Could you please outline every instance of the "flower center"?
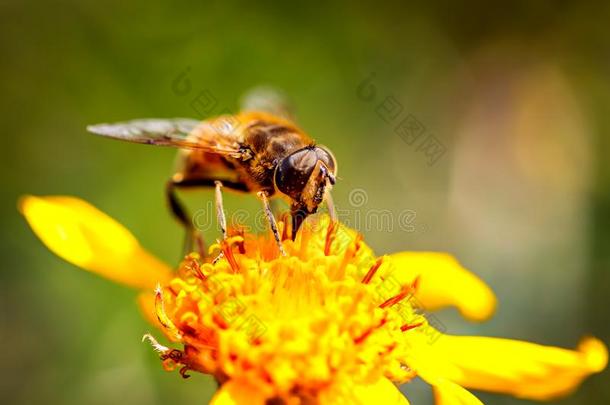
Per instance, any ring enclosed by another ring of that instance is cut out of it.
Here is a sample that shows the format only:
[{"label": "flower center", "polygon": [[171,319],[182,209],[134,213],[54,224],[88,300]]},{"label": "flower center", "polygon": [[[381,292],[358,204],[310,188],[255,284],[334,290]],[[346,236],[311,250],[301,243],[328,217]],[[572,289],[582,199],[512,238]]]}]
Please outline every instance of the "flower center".
[{"label": "flower center", "polygon": [[[408,300],[416,287],[416,282],[405,286],[388,286],[386,276],[391,266],[388,258],[376,258],[357,233],[329,221],[328,217],[320,216],[305,226],[295,241],[285,240],[286,257],[279,255],[273,238],[234,233],[232,237],[214,247],[223,254],[216,262],[202,262],[196,254],[189,255],[181,265],[175,278],[167,285],[157,290],[156,309],[158,319],[168,339],[183,345],[183,350],[169,349],[151,340],[159,351],[167,369],[180,367],[183,377],[190,370],[213,374],[220,383],[233,379],[242,379],[258,386],[269,398],[310,397],[337,384],[366,382],[384,375],[395,381],[408,381],[414,374],[400,362],[408,348],[405,332],[425,324],[425,319],[414,311]],[[279,221],[280,228],[285,229],[285,221]]]}]

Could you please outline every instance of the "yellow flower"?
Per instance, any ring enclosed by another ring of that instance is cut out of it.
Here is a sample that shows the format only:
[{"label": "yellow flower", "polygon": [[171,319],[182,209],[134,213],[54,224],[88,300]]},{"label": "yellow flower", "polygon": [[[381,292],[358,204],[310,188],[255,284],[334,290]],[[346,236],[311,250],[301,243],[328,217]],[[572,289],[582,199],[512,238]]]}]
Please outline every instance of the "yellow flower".
[{"label": "yellow flower", "polygon": [[418,376],[433,386],[437,404],[481,404],[466,388],[504,393],[527,399],[546,400],[572,392],[586,376],[604,369],[607,362],[607,347],[594,337],[583,338],[576,351],[499,338],[449,335],[439,332],[438,321],[427,311],[454,305],[468,320],[483,321],[492,315],[497,301],[488,287],[447,254],[410,252],[377,257],[354,230],[331,224],[326,216],[313,217],[294,241],[284,240],[287,256],[280,256],[272,238],[237,233],[211,249],[222,254],[216,262],[202,261],[194,253],[186,258],[175,273],[142,248],[125,228],[84,201],[68,197],[23,197],[20,209],[40,239],[59,256],[80,267],[142,290],[138,300],[145,314],[178,349],[161,345],[150,335],[145,336],[159,353],[166,369],[178,368],[184,377],[192,370],[213,375],[221,385],[212,402],[217,405],[281,403],[292,404],[326,404],[409,403],[396,387]]}]

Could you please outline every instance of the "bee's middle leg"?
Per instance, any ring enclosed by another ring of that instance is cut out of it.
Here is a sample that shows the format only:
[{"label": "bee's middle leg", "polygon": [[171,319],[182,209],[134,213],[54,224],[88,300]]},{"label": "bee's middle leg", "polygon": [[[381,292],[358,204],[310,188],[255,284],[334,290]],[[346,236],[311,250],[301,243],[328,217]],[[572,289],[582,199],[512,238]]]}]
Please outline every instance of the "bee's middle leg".
[{"label": "bee's middle leg", "polygon": [[223,234],[223,238],[227,238],[227,232],[226,219],[222,205],[222,200],[221,187],[225,187],[237,191],[247,192],[249,189],[246,184],[238,181],[229,181],[225,180],[221,182],[213,179],[201,178],[195,178],[176,181],[172,179],[167,183],[166,192],[171,211],[178,220],[187,230],[185,245],[185,252],[189,253],[192,248],[194,241],[197,245],[198,250],[203,258],[205,255],[205,247],[201,233],[197,230],[193,224],[192,219],[182,204],[178,199],[176,193],[176,189],[180,188],[207,187],[216,187],[216,207],[219,224]]},{"label": "bee's middle leg", "polygon": [[220,181],[215,181],[215,200],[217,219],[219,226],[220,226],[223,238],[225,241],[227,238],[227,231],[226,218],[223,205],[222,193],[221,189],[223,185]]}]

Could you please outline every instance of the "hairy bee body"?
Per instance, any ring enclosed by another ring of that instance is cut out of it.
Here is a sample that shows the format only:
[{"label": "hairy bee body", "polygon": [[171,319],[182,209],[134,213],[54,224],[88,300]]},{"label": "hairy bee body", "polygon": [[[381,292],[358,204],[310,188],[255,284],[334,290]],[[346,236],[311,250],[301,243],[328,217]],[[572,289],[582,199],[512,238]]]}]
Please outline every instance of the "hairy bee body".
[{"label": "hairy bee body", "polygon": [[166,193],[170,208],[176,217],[190,232],[193,226],[190,217],[176,196],[176,189],[196,187],[216,187],[221,184],[228,189],[245,192],[261,192],[264,198],[281,196],[290,204],[293,221],[292,228],[293,240],[303,220],[309,215],[315,213],[325,198],[330,199],[328,192],[335,182],[336,162],[331,152],[320,146],[316,146],[313,140],[289,120],[267,112],[249,111],[233,115],[225,115],[203,121],[187,119],[148,119],[109,124],[89,125],[88,130],[95,134],[121,140],[150,145],[175,147],[179,149],[177,167],[166,187]]},{"label": "hairy bee body", "polygon": [[179,157],[179,164],[173,179],[180,180],[193,180],[201,178],[207,179],[211,178],[244,185],[243,191],[249,192],[264,191],[270,196],[274,195],[276,190],[273,182],[274,172],[278,162],[295,151],[314,144],[313,141],[299,129],[287,120],[263,112],[247,112],[236,115],[220,117],[203,123],[192,132],[190,138],[194,143],[206,132],[211,130],[229,133],[234,139],[240,152],[240,156],[232,156],[222,155],[204,150],[195,149],[183,150]]}]

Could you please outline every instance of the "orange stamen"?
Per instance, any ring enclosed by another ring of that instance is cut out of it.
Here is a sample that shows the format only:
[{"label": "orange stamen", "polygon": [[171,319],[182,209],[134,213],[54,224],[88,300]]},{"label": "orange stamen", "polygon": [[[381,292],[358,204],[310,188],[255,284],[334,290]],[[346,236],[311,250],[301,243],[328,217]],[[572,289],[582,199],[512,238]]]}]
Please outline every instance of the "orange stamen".
[{"label": "orange stamen", "polygon": [[371,280],[381,265],[383,261],[383,257],[381,257],[377,259],[377,260],[369,270],[362,280],[361,282],[364,284],[368,284]]},{"label": "orange stamen", "polygon": [[325,256],[329,256],[331,247],[337,228],[337,222],[331,220],[328,225],[327,230],[324,252]]},{"label": "orange stamen", "polygon": [[354,343],[359,344],[363,342],[373,331],[376,328],[380,328],[387,323],[387,319],[383,318],[377,326],[370,328],[360,336],[355,339],[354,338]]},{"label": "orange stamen", "polygon": [[290,238],[291,230],[291,221],[288,214],[284,213],[281,217],[280,223],[283,224],[282,229],[282,236],[281,234],[282,241],[284,241]]},{"label": "orange stamen", "polygon": [[353,340],[355,344],[359,344],[361,343],[372,333],[373,329],[369,329],[360,336]]},{"label": "orange stamen", "polygon": [[246,253],[245,242],[246,236],[246,232],[244,228],[242,227],[235,227],[235,228],[229,231],[229,235],[232,236],[240,236],[241,240],[235,242],[235,244],[238,248],[239,253],[243,255],[244,254]]},{"label": "orange stamen", "polygon": [[227,329],[229,325],[228,324],[226,321],[220,314],[216,313],[214,314],[213,315],[213,319],[216,324],[222,329]]},{"label": "orange stamen", "polygon": [[412,324],[406,324],[400,327],[401,331],[405,332],[409,330],[413,329],[422,325],[423,325],[423,322],[418,322],[420,323]]},{"label": "orange stamen", "polygon": [[401,292],[395,296],[390,298],[380,305],[379,307],[383,309],[384,308],[394,305],[401,301],[405,298],[412,293],[413,290],[411,285],[407,285],[405,286],[404,286]]},{"label": "orange stamen", "polygon": [[418,290],[420,279],[421,275],[417,275],[413,282],[412,281],[411,287],[414,292]]},{"label": "orange stamen", "polygon": [[238,264],[236,260],[230,245],[225,241],[223,241],[222,244],[222,250],[233,271],[235,274],[239,273],[240,269]]},{"label": "orange stamen", "polygon": [[337,277],[340,278],[344,277],[345,273],[346,266],[348,265],[354,256],[356,249],[356,248],[355,244],[350,244],[347,248],[344,254],[344,256],[337,270]]},{"label": "orange stamen", "polygon": [[193,274],[197,278],[203,281],[207,278],[203,273],[201,269],[200,264],[198,259],[199,255],[194,254],[190,254],[185,260],[184,269]]}]

